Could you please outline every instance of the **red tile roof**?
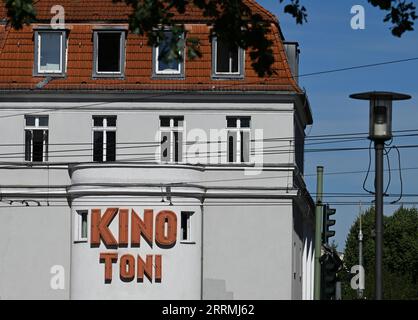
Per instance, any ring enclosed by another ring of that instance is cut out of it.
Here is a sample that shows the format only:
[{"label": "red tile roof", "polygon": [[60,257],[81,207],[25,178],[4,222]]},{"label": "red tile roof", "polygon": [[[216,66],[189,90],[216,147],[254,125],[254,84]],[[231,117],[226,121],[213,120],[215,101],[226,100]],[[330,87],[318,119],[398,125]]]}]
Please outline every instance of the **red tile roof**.
[{"label": "red tile roof", "polygon": [[[52,79],[42,90],[113,90],[181,90],[192,91],[207,90],[244,91],[283,91],[300,92],[299,88],[291,75],[283,45],[279,28],[274,16],[253,0],[245,0],[255,12],[262,14],[266,18],[272,21],[272,32],[270,36],[274,43],[274,52],[276,59],[272,69],[277,73],[271,77],[261,78],[252,69],[249,54],[246,54],[245,69],[245,80],[212,80],[211,75],[211,44],[209,40],[209,27],[203,23],[199,23],[203,16],[199,10],[191,9],[179,17],[188,21],[187,26],[191,37],[197,37],[201,40],[200,48],[203,55],[200,59],[185,61],[185,80],[163,80],[151,79],[152,69],[152,48],[146,45],[148,39],[131,33],[127,35],[125,79],[92,79],[93,49],[92,32],[94,25],[121,20],[126,23],[130,10],[124,3],[113,4],[111,0],[60,0],[66,11],[66,25],[69,30],[67,74],[65,78]],[[33,26],[26,26],[19,31],[0,25],[0,90],[19,89],[35,89],[37,84],[45,79],[43,77],[33,77],[34,51]],[[36,5],[39,19],[49,19],[52,15],[49,9],[58,2],[54,0],[39,0]]]},{"label": "red tile roof", "polygon": [[[68,21],[93,21],[98,20],[105,21],[114,20],[112,21],[122,20],[126,20],[132,12],[132,8],[123,1],[115,3],[111,0],[61,0],[57,2],[56,0],[39,0],[35,2],[35,7],[37,14],[37,19],[49,21],[53,15],[51,12],[51,8],[56,5],[61,5],[65,10],[65,19]],[[197,21],[208,20],[208,18],[203,16],[202,11],[193,5],[189,5],[185,13],[180,15],[178,13],[175,18],[184,21]],[[260,14],[263,18],[269,21],[276,21],[276,17],[271,13],[260,5],[254,0],[242,0],[252,11],[254,13]],[[6,11],[4,5],[0,5],[0,21],[6,17]]]}]

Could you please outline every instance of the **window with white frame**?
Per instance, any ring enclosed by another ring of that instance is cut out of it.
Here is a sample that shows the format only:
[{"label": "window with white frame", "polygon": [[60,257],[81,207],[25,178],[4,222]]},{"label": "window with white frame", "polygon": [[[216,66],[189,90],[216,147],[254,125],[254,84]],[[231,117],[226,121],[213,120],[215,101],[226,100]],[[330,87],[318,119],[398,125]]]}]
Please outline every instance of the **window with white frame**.
[{"label": "window with white frame", "polygon": [[160,116],[160,137],[161,145],[160,160],[164,162],[181,162],[183,158],[182,152],[183,148],[184,119],[184,117],[180,116]]},{"label": "window with white frame", "polygon": [[48,161],[48,131],[49,133],[48,124],[48,116],[38,116],[26,115],[25,118],[25,160],[28,161],[39,162],[43,162]]},{"label": "window with white frame", "polygon": [[63,76],[65,73],[66,51],[66,32],[63,30],[58,30],[43,29],[35,31],[35,58],[34,75]]},{"label": "window with white frame", "polygon": [[125,30],[94,30],[94,56],[93,77],[124,77],[125,53]]},{"label": "window with white frame", "polygon": [[[183,58],[180,61],[174,54],[170,53],[174,35],[171,31],[165,31],[164,34],[164,38],[159,45],[154,47],[153,52],[153,77],[184,77],[184,50],[182,47],[179,51],[179,55]],[[175,40],[180,48],[183,41],[183,36],[182,36]]]},{"label": "window with white frame", "polygon": [[227,117],[227,158],[228,162],[233,163],[241,163],[250,162],[250,135],[251,117]]},{"label": "window with white frame", "polygon": [[195,212],[182,211],[181,214],[181,241],[186,242],[191,242],[192,240],[191,227],[191,218],[194,213]]},{"label": "window with white frame", "polygon": [[101,162],[116,161],[116,124],[117,116],[93,116],[93,161],[97,162]]},{"label": "window with white frame", "polygon": [[244,54],[245,54],[243,49],[233,44],[231,44],[224,40],[220,40],[215,37],[213,40],[213,52],[212,56],[213,66],[213,76],[216,77],[239,78],[243,77],[244,73],[243,74]]},{"label": "window with white frame", "polygon": [[75,215],[74,228],[74,241],[77,242],[87,242],[88,240],[88,211],[86,210],[77,210]]}]

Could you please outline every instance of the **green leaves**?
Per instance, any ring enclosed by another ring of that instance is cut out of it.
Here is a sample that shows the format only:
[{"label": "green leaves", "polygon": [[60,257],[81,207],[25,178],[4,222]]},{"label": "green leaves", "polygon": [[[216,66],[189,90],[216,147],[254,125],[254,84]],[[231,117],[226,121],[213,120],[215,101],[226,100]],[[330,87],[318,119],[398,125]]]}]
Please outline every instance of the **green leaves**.
[{"label": "green leaves", "polygon": [[[401,207],[391,216],[384,216],[384,223],[383,268],[384,292],[385,299],[418,299],[418,210],[414,208],[410,209]],[[372,233],[374,229],[374,207],[365,212],[362,218],[362,227],[364,236],[363,241],[363,250],[366,286],[365,295],[368,299],[373,298],[374,294],[375,248],[375,242]],[[358,218],[351,228],[347,238],[344,259],[344,264],[349,271],[352,266],[358,264],[358,241],[359,221]],[[343,285],[344,299],[356,299],[356,292],[349,287],[351,276],[346,272],[342,277],[344,281]]]},{"label": "green leaves", "polygon": [[[289,14],[293,16],[295,19],[297,24],[302,24],[307,21],[307,11],[305,7],[301,5],[299,0],[290,0],[290,4],[286,5],[284,9],[284,12]],[[280,0],[280,3],[284,3],[282,2],[286,0]]]},{"label": "green leaves", "polygon": [[397,5],[392,7],[390,13],[385,16],[384,22],[391,21],[393,25],[391,29],[393,36],[401,37],[404,32],[408,31],[412,31],[414,30],[413,26],[415,21],[418,17],[416,14],[416,6],[412,3],[407,3],[404,1],[400,1]]},{"label": "green leaves", "polygon": [[390,22],[394,25],[391,28],[392,33],[394,36],[401,37],[406,31],[410,31],[414,30],[413,28],[414,22],[418,17],[416,14],[416,7],[413,2],[408,2],[405,0],[368,0],[372,5],[386,11],[391,11],[384,17],[384,22]]},{"label": "green leaves", "polygon": [[[383,21],[392,23],[391,31],[394,36],[401,37],[405,32],[414,30],[414,22],[418,17],[416,13],[416,7],[413,1],[401,0],[367,0],[371,5],[385,11],[390,11],[385,17]],[[289,4],[284,7],[284,12],[292,15],[295,19],[297,24],[302,24],[307,21],[307,15],[306,8],[300,4],[300,0],[288,0]],[[279,0],[280,4],[286,0]]]},{"label": "green leaves", "polygon": [[22,28],[24,24],[29,24],[35,20],[36,16],[36,12],[34,8],[32,0],[4,0],[5,4],[7,10],[8,22],[13,28],[18,30]]},{"label": "green leaves", "polygon": [[[157,47],[164,39],[164,30],[169,29],[173,32],[174,37],[170,44],[170,50],[165,53],[164,59],[176,59],[181,58],[181,46],[183,41],[176,41],[180,35],[184,35],[184,41],[187,48],[187,55],[189,59],[195,59],[202,56],[198,39],[188,37],[184,25],[178,24],[175,19],[175,13],[180,14],[184,13],[188,5],[193,5],[202,10],[204,16],[209,18],[212,29],[212,35],[242,48],[251,50],[252,67],[260,77],[273,74],[272,66],[275,60],[272,47],[274,43],[269,39],[270,33],[270,22],[264,21],[260,15],[252,13],[251,9],[241,0],[142,0],[138,1],[126,0],[124,1],[133,7],[134,11],[129,20],[130,28],[132,32],[142,35],[147,35],[149,45]],[[121,0],[113,0],[116,2]]]}]

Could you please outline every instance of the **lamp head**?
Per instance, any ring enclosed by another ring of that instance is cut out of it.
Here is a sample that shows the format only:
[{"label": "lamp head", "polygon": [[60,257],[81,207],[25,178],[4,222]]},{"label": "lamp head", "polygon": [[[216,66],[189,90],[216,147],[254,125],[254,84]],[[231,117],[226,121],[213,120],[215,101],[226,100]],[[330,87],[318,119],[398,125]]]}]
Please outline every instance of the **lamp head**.
[{"label": "lamp head", "polygon": [[411,96],[394,92],[376,91],[371,92],[367,92],[354,94],[350,95],[350,98],[362,100],[370,100],[370,114],[369,135],[369,139],[375,141],[386,141],[392,139],[392,105],[394,100],[407,100],[411,98]]}]

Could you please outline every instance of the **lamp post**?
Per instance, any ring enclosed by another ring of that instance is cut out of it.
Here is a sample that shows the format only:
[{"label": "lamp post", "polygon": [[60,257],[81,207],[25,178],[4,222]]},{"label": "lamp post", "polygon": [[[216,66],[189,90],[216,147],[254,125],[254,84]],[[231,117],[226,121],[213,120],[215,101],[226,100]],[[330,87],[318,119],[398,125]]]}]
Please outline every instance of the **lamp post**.
[{"label": "lamp post", "polygon": [[382,266],[383,226],[383,154],[385,141],[392,139],[392,102],[396,100],[406,100],[411,98],[411,96],[403,94],[391,92],[379,92],[375,91],[371,92],[359,93],[350,95],[350,98],[370,101],[370,110],[369,139],[374,141],[375,149],[375,257],[375,296],[376,300],[382,300],[383,296]]}]

